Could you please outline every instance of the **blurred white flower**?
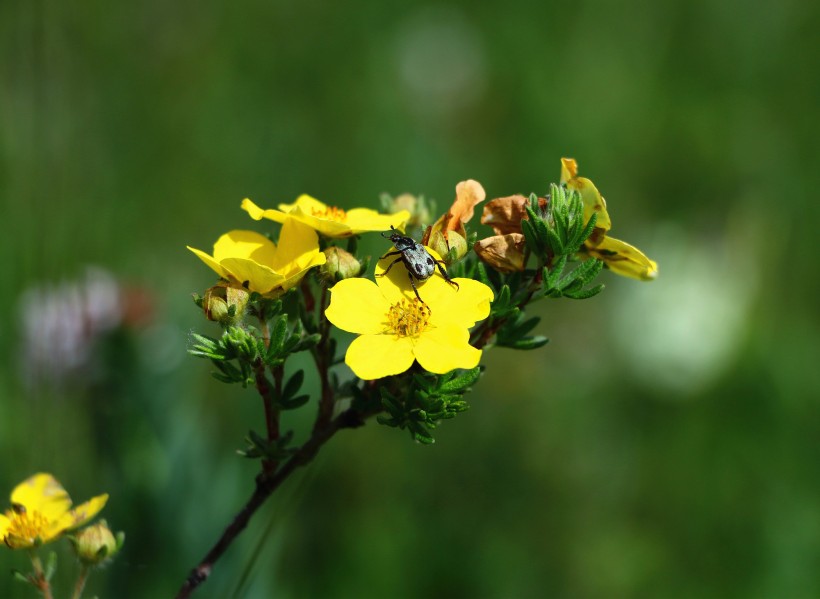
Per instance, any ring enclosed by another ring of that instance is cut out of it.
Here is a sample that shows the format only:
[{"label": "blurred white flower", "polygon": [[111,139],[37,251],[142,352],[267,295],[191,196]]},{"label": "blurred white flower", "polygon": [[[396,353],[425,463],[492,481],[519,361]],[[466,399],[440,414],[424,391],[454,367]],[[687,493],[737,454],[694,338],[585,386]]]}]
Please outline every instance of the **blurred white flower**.
[{"label": "blurred white flower", "polygon": [[29,386],[47,383],[59,384],[86,370],[91,365],[95,344],[105,335],[121,327],[141,327],[152,319],[152,300],[144,290],[124,288],[108,271],[89,266],[80,280],[44,284],[24,290],[19,301],[22,343],[21,374]]},{"label": "blurred white flower", "polygon": [[652,387],[681,396],[692,395],[713,381],[729,367],[743,340],[753,303],[756,297],[760,275],[748,238],[749,232],[740,232],[742,238],[701,236],[670,226],[658,230],[655,247],[649,248],[663,266],[663,273],[652,286],[624,286],[618,289],[618,300],[610,323],[614,329],[612,336],[618,346],[620,356],[631,368],[633,376]]}]

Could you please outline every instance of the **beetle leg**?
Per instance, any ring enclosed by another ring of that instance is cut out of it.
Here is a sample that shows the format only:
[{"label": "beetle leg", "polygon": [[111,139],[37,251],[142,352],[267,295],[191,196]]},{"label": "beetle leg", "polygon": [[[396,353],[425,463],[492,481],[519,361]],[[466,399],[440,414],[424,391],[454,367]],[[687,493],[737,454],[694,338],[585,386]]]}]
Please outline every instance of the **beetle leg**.
[{"label": "beetle leg", "polygon": [[444,261],[438,260],[437,259],[436,264],[440,272],[445,279],[448,283],[455,286],[458,291],[459,288],[459,284],[450,278],[443,266]]},{"label": "beetle leg", "polygon": [[379,260],[392,256],[402,254],[402,252],[397,250],[396,251],[392,251],[387,253],[379,258]]},{"label": "beetle leg", "polygon": [[413,274],[408,270],[408,276],[413,290],[417,298],[420,302],[424,304],[425,302],[421,299],[416,286]]},{"label": "beetle leg", "polygon": [[[374,275],[381,277],[386,276],[389,271],[392,267],[394,265],[398,262],[402,261],[404,257],[400,257],[393,260],[384,272],[378,275]],[[401,254],[401,252],[395,252],[382,257],[383,258],[391,255],[395,255],[396,253]],[[408,270],[408,274],[410,274],[409,272]]]}]

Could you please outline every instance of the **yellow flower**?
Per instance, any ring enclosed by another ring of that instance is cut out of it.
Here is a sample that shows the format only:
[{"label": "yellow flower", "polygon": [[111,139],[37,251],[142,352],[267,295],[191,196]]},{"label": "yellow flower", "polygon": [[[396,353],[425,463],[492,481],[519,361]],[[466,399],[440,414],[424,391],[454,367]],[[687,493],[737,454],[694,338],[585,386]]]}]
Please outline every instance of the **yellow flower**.
[{"label": "yellow flower", "polygon": [[651,260],[638,249],[627,243],[608,236],[607,234],[611,227],[611,222],[603,196],[589,179],[578,177],[578,169],[576,161],[570,158],[562,158],[561,183],[574,190],[578,191],[584,204],[584,219],[588,220],[593,213],[597,214],[596,225],[591,236],[584,244],[583,250],[590,256],[604,261],[610,270],[617,274],[641,280],[652,280],[658,276],[658,267],[656,262]]},{"label": "yellow flower", "polygon": [[[464,278],[453,279],[459,285],[458,289],[448,284],[438,272],[418,286],[423,302],[418,300],[412,290],[405,267],[399,262],[385,276],[381,276],[394,258],[389,257],[377,263],[375,283],[362,277],[342,280],[331,289],[331,302],[325,313],[329,321],[342,330],[359,334],[347,350],[345,361],[357,376],[368,381],[405,372],[416,360],[426,371],[442,374],[457,368],[474,368],[480,360],[481,351],[469,345],[469,328],[489,315],[493,291],[480,282]],[[432,251],[434,258],[440,257]]]},{"label": "yellow flower", "polygon": [[278,247],[266,237],[256,232],[235,230],[221,236],[214,246],[213,256],[192,247],[187,247],[221,277],[267,296],[277,296],[296,285],[310,268],[326,263],[325,254],[319,251],[318,236],[313,229],[293,219],[285,219],[280,235]]},{"label": "yellow flower", "polygon": [[280,204],[278,209],[262,209],[249,199],[244,199],[241,206],[254,220],[268,219],[281,223],[288,218],[293,218],[328,237],[339,238],[347,237],[370,231],[386,231],[393,227],[402,231],[411,214],[405,210],[389,215],[379,213],[371,209],[357,208],[347,211],[333,206],[329,206],[304,193],[292,204]]},{"label": "yellow flower", "polygon": [[81,526],[92,519],[106,504],[109,495],[105,494],[97,496],[73,509],[70,497],[57,480],[50,474],[38,473],[16,486],[11,495],[11,507],[4,515],[0,514],[0,539],[12,549],[29,548],[39,544],[51,542],[67,531]]}]

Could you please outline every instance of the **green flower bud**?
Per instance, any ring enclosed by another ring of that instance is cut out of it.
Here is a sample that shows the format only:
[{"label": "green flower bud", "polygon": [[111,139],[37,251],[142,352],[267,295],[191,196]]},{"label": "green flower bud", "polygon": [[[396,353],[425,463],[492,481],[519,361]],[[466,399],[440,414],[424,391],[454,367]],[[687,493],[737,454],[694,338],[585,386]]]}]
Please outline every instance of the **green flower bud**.
[{"label": "green flower bud", "polygon": [[221,281],[206,291],[202,301],[202,305],[206,318],[224,325],[235,324],[242,320],[250,295],[249,291],[241,286],[234,285],[225,281]]},{"label": "green flower bud", "polygon": [[112,558],[118,553],[124,542],[124,533],[120,532],[115,536],[108,527],[105,520],[101,520],[96,524],[86,527],[75,533],[71,539],[75,551],[79,559],[87,565],[96,566],[103,564]]},{"label": "green flower bud", "polygon": [[436,251],[448,265],[462,258],[469,250],[464,236],[457,232],[452,230],[446,231],[436,230],[431,233],[428,244],[430,248]]},{"label": "green flower bud", "polygon": [[334,282],[349,278],[355,277],[360,274],[362,267],[359,261],[350,253],[336,246],[331,246],[323,250],[326,257],[326,263],[320,267],[321,273],[326,280],[330,282]]}]

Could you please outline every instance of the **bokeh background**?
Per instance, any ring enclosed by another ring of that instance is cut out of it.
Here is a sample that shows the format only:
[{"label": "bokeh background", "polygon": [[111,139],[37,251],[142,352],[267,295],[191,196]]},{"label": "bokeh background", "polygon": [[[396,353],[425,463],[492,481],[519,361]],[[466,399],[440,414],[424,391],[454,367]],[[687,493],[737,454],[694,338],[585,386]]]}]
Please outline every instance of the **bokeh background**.
[{"label": "bokeh background", "polygon": [[[812,597],[820,595],[820,392],[817,249],[819,4],[802,0],[625,2],[216,2],[8,0],[0,3],[0,298],[0,494],[36,471],[54,472],[78,502],[105,490],[112,496],[103,514],[128,540],[116,563],[90,581],[88,592],[103,597],[170,597],[249,494],[256,465],[234,455],[249,427],[261,428],[257,397],[212,380],[207,363],[185,356],[189,331],[214,332],[189,299],[213,283],[213,276],[184,246],[207,248],[228,228],[267,229],[238,210],[244,196],[268,207],[306,192],[341,207],[377,206],[379,193],[421,193],[447,206],[460,179],[477,178],[491,197],[545,190],[559,175],[559,157],[572,155],[608,198],[615,236],[635,244],[660,263],[661,277],[649,285],[602,275],[609,288],[591,301],[545,302],[537,307],[551,344],[534,353],[495,350],[485,355],[486,375],[470,397],[472,410],[440,428],[433,448],[416,445],[403,433],[374,424],[340,435],[260,513],[198,594],[204,597]],[[28,567],[24,553],[0,550],[2,570]],[[1,576],[0,596],[32,596],[30,589]],[[63,550],[57,585],[73,580],[74,565]],[[288,423],[303,432],[311,412]]]}]

